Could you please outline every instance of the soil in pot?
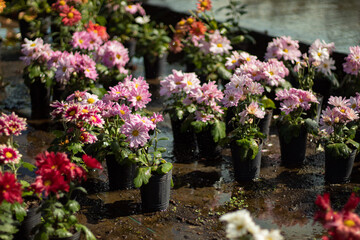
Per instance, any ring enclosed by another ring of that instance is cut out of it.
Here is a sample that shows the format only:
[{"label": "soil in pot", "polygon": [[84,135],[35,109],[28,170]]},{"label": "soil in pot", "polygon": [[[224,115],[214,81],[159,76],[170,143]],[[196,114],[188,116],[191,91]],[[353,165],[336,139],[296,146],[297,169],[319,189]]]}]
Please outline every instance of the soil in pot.
[{"label": "soil in pot", "polygon": [[142,208],[143,212],[150,212],[163,211],[167,209],[169,205],[170,195],[170,191],[172,175],[172,171],[171,171],[164,175],[153,174],[149,181],[147,185],[142,185],[140,189],[141,193]]}]

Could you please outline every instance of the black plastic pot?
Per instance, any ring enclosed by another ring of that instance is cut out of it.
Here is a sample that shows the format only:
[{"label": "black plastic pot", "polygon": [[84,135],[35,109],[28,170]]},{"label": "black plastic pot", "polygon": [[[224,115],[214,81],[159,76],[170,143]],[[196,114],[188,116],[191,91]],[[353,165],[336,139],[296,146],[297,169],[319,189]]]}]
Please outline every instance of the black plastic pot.
[{"label": "black plastic pot", "polygon": [[31,105],[31,118],[34,119],[46,119],[50,118],[50,96],[51,92],[49,87],[46,86],[46,84],[41,82],[41,81],[36,80],[28,86],[30,91]]},{"label": "black plastic pot", "polygon": [[279,135],[280,145],[281,155],[281,164],[286,167],[292,168],[293,167],[299,167],[303,165],[306,157],[307,132],[305,127],[301,127],[301,129],[298,137],[294,137],[288,142],[285,141],[284,136],[283,137],[279,131]]},{"label": "black plastic pot", "polygon": [[80,238],[81,232],[77,232],[72,235],[74,236],[62,238],[50,237],[49,240],[79,240]]},{"label": "black plastic pot", "polygon": [[38,212],[38,211],[40,207],[38,206],[36,207],[32,207],[27,210],[27,214],[20,226],[19,231],[15,236],[15,240],[31,240],[34,238],[34,234],[32,233],[32,229],[41,222],[41,212]]},{"label": "black plastic pot", "polygon": [[215,141],[214,143],[213,137],[210,130],[211,129],[196,133],[197,147],[198,145],[199,155],[201,157],[214,159],[220,156],[220,150],[218,145]]},{"label": "black plastic pot", "polygon": [[124,47],[128,49],[128,55],[130,59],[133,57],[134,57],[136,48],[136,39],[131,39],[124,42]]},{"label": "black plastic pot", "polygon": [[183,122],[183,121],[171,119],[172,130],[173,134],[174,141],[173,142],[173,153],[176,158],[177,162],[183,162],[188,161],[192,159],[196,150],[196,143],[195,136],[194,132],[190,129],[185,130],[187,131],[182,132],[181,130],[181,126]]},{"label": "black plastic pot", "polygon": [[241,157],[241,153],[242,149],[235,143],[237,142],[231,142],[230,147],[231,145],[232,160],[234,169],[235,179],[236,181],[241,182],[245,182],[250,181],[259,177],[261,165],[261,152],[263,144],[262,142],[259,146],[259,151],[255,158],[250,160],[248,159],[242,159]]},{"label": "black plastic pot", "polygon": [[133,182],[136,172],[136,165],[134,164],[129,165],[127,164],[122,165],[118,163],[115,159],[115,155],[108,155],[106,157],[107,171],[108,169],[109,186],[110,190],[121,190],[134,188],[134,184]]},{"label": "black plastic pot", "polygon": [[141,186],[140,190],[141,194],[142,208],[143,212],[149,212],[162,211],[167,209],[169,205],[170,195],[170,191],[172,175],[172,170],[164,175],[153,174],[149,180],[148,184]]},{"label": "black plastic pot", "polygon": [[265,135],[266,135],[266,139],[268,139],[270,130],[271,123],[273,114],[273,110],[272,109],[268,109],[267,111],[266,109],[266,113],[263,119],[260,119],[259,124],[260,131]]},{"label": "black plastic pot", "polygon": [[144,62],[145,78],[148,79],[157,79],[163,73],[165,68],[166,56],[161,57],[157,57],[156,56],[155,61],[151,61],[151,57],[150,57],[147,55],[145,55],[144,58]]},{"label": "black plastic pot", "polygon": [[328,183],[335,184],[346,183],[350,181],[350,178],[355,158],[357,150],[355,150],[351,153],[349,157],[345,159],[340,159],[331,155],[327,150],[326,146],[325,149],[325,181]]}]

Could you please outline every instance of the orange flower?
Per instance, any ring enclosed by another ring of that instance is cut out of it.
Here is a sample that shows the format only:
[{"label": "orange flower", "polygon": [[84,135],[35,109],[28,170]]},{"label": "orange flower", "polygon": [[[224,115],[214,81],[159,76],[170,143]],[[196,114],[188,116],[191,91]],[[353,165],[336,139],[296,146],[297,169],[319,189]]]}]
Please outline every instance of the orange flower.
[{"label": "orange flower", "polygon": [[86,31],[87,30],[88,32],[92,32],[96,33],[99,37],[101,37],[102,40],[105,41],[109,38],[109,36],[106,31],[106,27],[102,26],[101,25],[92,23],[92,21],[89,21],[89,25],[88,23]]},{"label": "orange flower", "polygon": [[211,0],[199,0],[199,2],[197,4],[197,8],[199,12],[210,11],[212,7],[212,5]]},{"label": "orange flower", "polygon": [[191,24],[190,34],[198,36],[204,35],[207,29],[205,25],[203,25],[205,24],[199,21],[196,21]]},{"label": "orange flower", "polygon": [[1,14],[6,6],[5,0],[0,0],[0,12]]}]

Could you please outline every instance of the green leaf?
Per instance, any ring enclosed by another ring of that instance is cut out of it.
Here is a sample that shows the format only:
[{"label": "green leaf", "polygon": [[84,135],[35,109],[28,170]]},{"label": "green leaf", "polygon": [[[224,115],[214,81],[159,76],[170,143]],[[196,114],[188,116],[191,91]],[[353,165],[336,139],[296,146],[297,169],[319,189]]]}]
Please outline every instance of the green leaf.
[{"label": "green leaf", "polygon": [[60,138],[64,136],[64,131],[57,130],[53,130],[52,132],[53,136],[54,134],[56,138]]},{"label": "green leaf", "polygon": [[35,171],[33,170],[37,167],[36,166],[30,163],[26,162],[22,162],[22,166],[30,171]]},{"label": "green leaf", "polygon": [[80,205],[77,201],[73,200],[69,200],[67,204],[67,207],[71,210],[69,211],[76,212],[80,210]]},{"label": "green leaf", "polygon": [[20,180],[20,182],[22,186],[22,188],[25,188],[30,187],[30,183],[24,180]]},{"label": "green leaf", "polygon": [[240,149],[239,148],[240,158],[242,160],[251,160],[255,158],[258,153],[259,149],[257,142],[253,139],[239,139],[241,140],[236,140],[236,144]]},{"label": "green leaf", "polygon": [[212,137],[213,135],[213,139],[215,142],[219,142],[222,139],[226,137],[226,126],[224,122],[216,119],[212,127],[211,131]]},{"label": "green leaf", "polygon": [[167,137],[162,137],[157,140],[161,141],[164,140],[168,141],[170,139]]},{"label": "green leaf", "polygon": [[149,167],[140,167],[137,169],[137,173],[136,176],[134,180],[134,184],[136,188],[140,188],[143,184],[147,184],[148,183],[151,176],[151,168]]},{"label": "green leaf", "polygon": [[105,26],[107,22],[105,17],[103,16],[98,15],[95,19],[96,19],[96,22],[100,25]]},{"label": "green leaf", "polygon": [[191,121],[191,126],[192,126],[195,132],[195,133],[199,133],[203,131],[205,128],[207,124],[205,122],[199,121],[193,121],[192,123]]},{"label": "green leaf", "polygon": [[275,109],[276,107],[274,102],[270,99],[265,96],[262,99],[261,97],[261,101],[260,101],[264,108],[267,109]]},{"label": "green leaf", "polygon": [[70,232],[63,228],[59,229],[58,228],[55,232],[56,236],[60,237],[58,238],[62,238],[71,237],[72,236],[72,232],[71,234]]},{"label": "green leaf", "polygon": [[232,75],[231,72],[230,72],[222,65],[218,67],[217,70],[218,75],[219,73],[220,78],[224,80],[228,80],[230,79]]},{"label": "green leaf", "polygon": [[318,132],[319,127],[317,121],[313,120],[314,119],[306,118],[304,122],[308,133],[315,134],[319,133]]},{"label": "green leaf", "polygon": [[331,144],[327,144],[325,147],[325,154],[328,155],[329,155],[334,158],[343,159],[349,157],[352,151],[345,143],[333,143]]},{"label": "green leaf", "polygon": [[64,217],[65,213],[62,209],[57,208],[53,211],[53,215],[59,220],[57,221],[62,221]]},{"label": "green leaf", "polygon": [[157,172],[161,174],[165,174],[169,172],[173,167],[172,163],[168,162],[167,162],[163,164],[162,164],[158,167]]},{"label": "green leaf", "polygon": [[66,148],[74,154],[76,154],[80,152],[83,152],[82,146],[84,145],[81,143],[73,143]]},{"label": "green leaf", "polygon": [[16,202],[12,204],[12,206],[15,213],[16,219],[20,222],[22,222],[23,221],[25,216],[27,215],[26,211],[22,205],[20,203]]},{"label": "green leaf", "polygon": [[357,142],[351,139],[348,139],[346,142],[346,144],[352,145],[355,149],[359,149],[360,144]]},{"label": "green leaf", "polygon": [[77,230],[77,231],[81,231],[80,230],[84,232],[85,234],[85,236],[86,240],[96,240],[96,238],[90,230],[85,226],[81,224],[76,224],[76,226],[75,226]]},{"label": "green leaf", "polygon": [[162,153],[165,152],[166,152],[166,148],[162,147],[158,147],[157,150]]}]

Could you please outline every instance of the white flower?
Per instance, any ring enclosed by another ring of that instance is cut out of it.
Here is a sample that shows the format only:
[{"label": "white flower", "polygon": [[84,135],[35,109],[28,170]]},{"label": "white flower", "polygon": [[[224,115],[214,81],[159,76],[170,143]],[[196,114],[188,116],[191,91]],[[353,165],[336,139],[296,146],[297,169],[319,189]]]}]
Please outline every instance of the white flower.
[{"label": "white flower", "polygon": [[146,15],[142,17],[140,16],[139,16],[135,18],[135,22],[139,24],[143,24],[142,25],[147,23],[150,22],[150,16]]},{"label": "white flower", "polygon": [[258,226],[254,223],[251,217],[249,212],[247,210],[243,209],[235,212],[225,214],[225,215],[221,216],[220,221],[225,221],[227,222],[226,231],[226,237],[229,239],[237,239],[249,233],[250,232],[256,232],[260,230]]},{"label": "white flower", "polygon": [[323,73],[328,76],[331,75],[331,70],[335,70],[337,68],[334,66],[335,62],[332,58],[328,58],[330,59],[325,59],[321,61],[319,67],[318,65],[317,70]]},{"label": "white flower", "polygon": [[254,240],[283,240],[283,236],[281,235],[279,230],[278,229],[269,231],[270,230],[264,229],[256,233],[254,233],[253,238],[254,236]]}]

